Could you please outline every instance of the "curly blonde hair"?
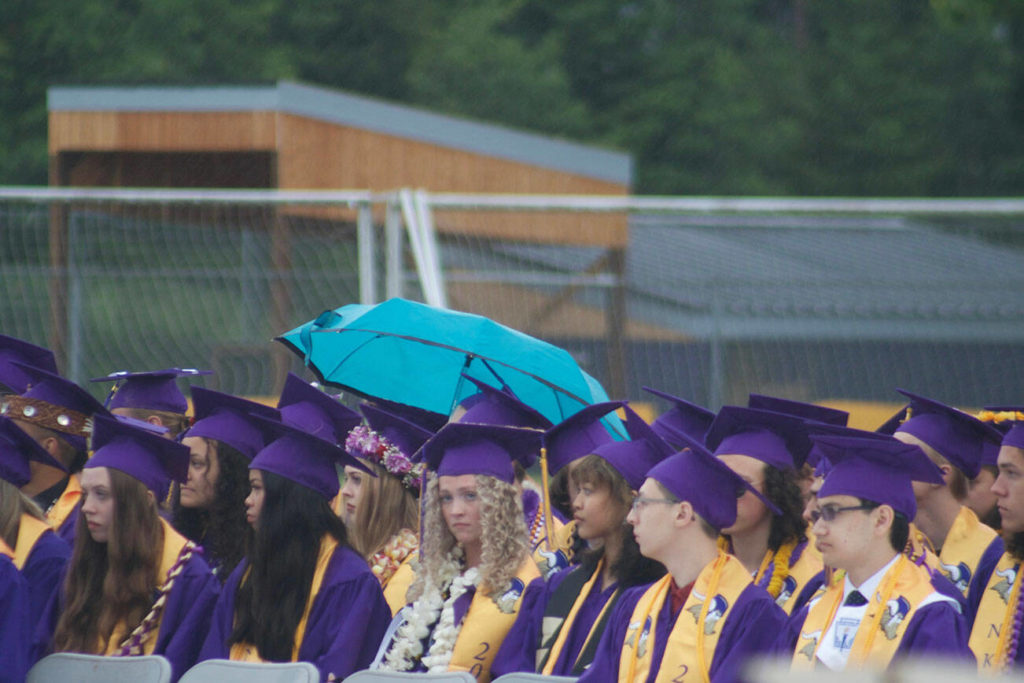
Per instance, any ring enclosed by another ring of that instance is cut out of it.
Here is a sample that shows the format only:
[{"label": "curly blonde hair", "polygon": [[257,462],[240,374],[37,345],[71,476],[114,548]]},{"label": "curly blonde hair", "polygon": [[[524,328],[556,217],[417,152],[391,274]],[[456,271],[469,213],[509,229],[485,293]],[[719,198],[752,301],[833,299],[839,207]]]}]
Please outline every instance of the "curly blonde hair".
[{"label": "curly blonde hair", "polygon": [[[481,563],[479,570],[481,575],[480,590],[487,596],[496,597],[508,590],[521,565],[529,556],[527,536],[521,497],[515,486],[490,476],[476,475],[477,492],[480,502],[482,534]],[[444,520],[439,497],[439,482],[437,476],[430,473],[425,493],[420,568],[408,594],[410,601],[417,600],[431,583],[442,590],[452,580],[451,567],[457,566],[462,554]]]}]

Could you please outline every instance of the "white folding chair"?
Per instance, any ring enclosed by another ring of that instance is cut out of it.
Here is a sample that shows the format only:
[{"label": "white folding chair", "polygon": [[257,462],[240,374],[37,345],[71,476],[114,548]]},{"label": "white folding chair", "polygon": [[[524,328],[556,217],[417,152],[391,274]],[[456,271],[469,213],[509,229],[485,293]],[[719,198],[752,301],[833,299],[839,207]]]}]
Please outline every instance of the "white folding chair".
[{"label": "white folding chair", "polygon": [[261,663],[234,661],[219,659],[212,659],[198,663],[191,668],[180,678],[179,683],[320,683],[320,671],[310,662]]},{"label": "white folding chair", "polygon": [[502,675],[491,682],[494,683],[566,683],[575,681],[576,677],[564,676],[544,675],[535,673],[519,672]]},{"label": "white folding chair", "polygon": [[51,683],[71,681],[78,683],[108,683],[112,681],[130,681],[140,683],[169,683],[172,671],[168,659],[158,655],[152,655],[129,657],[118,657],[72,653],[56,653],[47,656],[37,662],[30,670],[27,676],[27,683]]},{"label": "white folding chair", "polygon": [[345,678],[343,683],[412,683],[430,681],[438,683],[476,683],[476,678],[467,672],[419,673],[398,672],[370,670],[356,672]]}]

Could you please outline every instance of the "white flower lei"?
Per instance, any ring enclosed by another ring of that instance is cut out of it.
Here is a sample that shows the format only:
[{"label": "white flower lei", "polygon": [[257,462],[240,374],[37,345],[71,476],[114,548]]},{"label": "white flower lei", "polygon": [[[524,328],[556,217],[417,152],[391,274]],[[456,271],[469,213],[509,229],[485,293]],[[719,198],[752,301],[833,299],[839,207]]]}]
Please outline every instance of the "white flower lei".
[{"label": "white flower lei", "polygon": [[[413,668],[417,660],[421,660],[430,673],[447,671],[459,630],[454,621],[454,604],[467,590],[469,586],[476,586],[480,579],[480,572],[474,567],[459,575],[460,563],[456,553],[452,554],[441,570],[442,585],[450,584],[450,592],[447,600],[442,600],[440,588],[432,582],[406,613],[404,622],[398,629],[381,666],[382,670],[407,671]],[[422,641],[432,635],[428,652],[424,656]],[[431,635],[431,625],[436,625]]]}]

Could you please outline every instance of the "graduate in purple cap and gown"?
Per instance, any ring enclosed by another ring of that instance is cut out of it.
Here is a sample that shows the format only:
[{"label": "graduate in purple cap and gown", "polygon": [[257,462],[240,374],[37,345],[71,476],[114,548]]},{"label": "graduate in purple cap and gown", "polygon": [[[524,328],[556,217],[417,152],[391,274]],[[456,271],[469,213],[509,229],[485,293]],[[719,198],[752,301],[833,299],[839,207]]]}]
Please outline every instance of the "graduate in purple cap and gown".
[{"label": "graduate in purple cap and gown", "polygon": [[[515,623],[505,639],[492,665],[492,676],[519,671],[578,677],[589,665],[617,601],[624,591],[634,586],[651,583],[665,575],[664,566],[642,555],[626,519],[633,500],[649,469],[673,452],[634,411],[625,407],[631,440],[606,442],[578,461],[570,474],[577,494],[572,502],[577,533],[591,547],[581,553],[579,565],[559,571],[548,580],[544,590],[528,593]],[[600,420],[608,412],[624,407],[622,402],[609,402],[586,407],[549,431],[544,440],[550,443],[572,438],[572,433]]]},{"label": "graduate in purple cap and gown", "polygon": [[803,518],[804,500],[799,483],[801,470],[811,446],[805,421],[795,416],[759,409],[725,406],[719,412],[706,437],[706,445],[714,450],[714,454],[776,507],[774,515],[756,496],[746,495],[737,501],[736,522],[723,530],[721,547],[741,560],[757,584],[766,590],[788,614],[801,607],[798,599],[821,584],[824,564],[808,539],[806,523]]},{"label": "graduate in purple cap and gown", "polygon": [[30,615],[30,592],[26,580],[13,564],[14,551],[4,541],[0,540],[0,624],[0,681],[20,682],[25,680],[28,671],[33,660],[30,654],[32,641],[31,637],[33,620]]},{"label": "graduate in purple cap and gown", "polygon": [[928,568],[915,564],[902,553],[916,505],[911,481],[942,482],[941,472],[918,447],[890,439],[868,439],[826,435],[813,437],[817,448],[832,465],[818,494],[818,508],[812,512],[814,536],[828,566],[843,570],[844,575],[791,617],[776,645],[778,653],[791,659],[794,671],[823,666],[833,670],[886,669],[894,659],[909,655],[966,660],[972,657],[966,645],[968,629],[957,600],[935,590]]},{"label": "graduate in purple cap and gown", "polygon": [[181,441],[190,451],[187,479],[173,491],[171,504],[173,524],[179,532],[203,547],[205,558],[220,582],[224,582],[245,555],[245,542],[250,526],[246,519],[244,502],[249,492],[249,463],[266,444],[263,430],[256,422],[256,415],[276,420],[280,418],[279,411],[268,406],[227,394],[197,387],[192,390],[195,422],[182,436]]},{"label": "graduate in purple cap and gown", "polygon": [[166,438],[174,439],[188,427],[189,421],[187,416],[188,402],[175,381],[179,378],[213,374],[212,372],[188,368],[170,368],[162,370],[138,372],[118,371],[103,377],[93,378],[90,382],[114,382],[104,405],[111,413],[143,421],[167,429]]},{"label": "graduate in purple cap and gown", "polygon": [[[516,483],[521,490],[525,520],[531,552],[545,575],[568,564],[549,565],[549,561],[555,561],[568,555],[570,534],[564,531],[565,520],[550,504],[550,493],[545,494],[546,482],[542,482],[539,491],[537,485],[527,476],[526,469],[536,463],[538,454],[520,463],[515,463]],[[475,378],[462,375],[478,389],[478,393],[468,396],[453,412],[452,421],[546,430],[554,425],[540,413],[520,400],[506,387],[499,389]]]},{"label": "graduate in purple cap and gown", "polygon": [[250,463],[250,494],[246,501],[247,516],[254,529],[246,557],[225,582],[200,659],[222,658],[240,661],[271,662],[304,661],[316,665],[323,680],[341,680],[356,671],[367,667],[391,617],[378,582],[360,556],[348,545],[344,525],[329,505],[339,489],[337,466],[343,464],[362,466],[338,446],[289,425],[261,419],[267,443]]},{"label": "graduate in purple cap and gown", "polygon": [[751,581],[750,574],[739,560],[719,549],[717,542],[720,530],[735,523],[737,498],[749,492],[762,495],[705,449],[697,444],[664,460],[649,471],[628,517],[643,555],[663,562],[669,574],[655,583],[627,590],[616,606],[592,664],[578,680],[583,681],[620,681],[632,683],[680,680],[709,680],[716,683],[737,680],[748,657],[766,651],[786,618],[771,596]]},{"label": "graduate in purple cap and gown", "polygon": [[190,454],[185,446],[110,418],[96,417],[92,442],[94,453],[81,473],[82,503],[75,543],[66,579],[55,609],[52,650],[119,656],[161,654],[171,662],[172,678],[176,679],[195,663],[220,587],[203,558],[200,548],[174,530],[158,513],[157,500],[173,480],[184,480]]},{"label": "graduate in purple cap and gown", "polygon": [[0,404],[0,415],[10,418],[45,450],[63,465],[63,470],[38,463],[33,463],[31,480],[21,489],[39,505],[51,525],[66,542],[73,545],[81,493],[78,474],[87,460],[86,439],[91,434],[94,415],[111,417],[109,412],[90,394],[74,383],[41,369],[12,361],[12,365],[26,373],[30,383],[29,388],[20,396],[6,396]]},{"label": "graduate in purple cap and gown", "polygon": [[966,615],[968,626],[973,625],[974,613],[996,564],[1003,553],[1003,541],[993,529],[981,523],[974,511],[965,505],[969,480],[977,476],[980,469],[985,443],[1002,437],[995,428],[962,411],[903,390],[897,390],[910,399],[905,420],[896,428],[893,437],[902,442],[917,445],[942,472],[943,480],[941,484],[914,482],[914,489],[917,505],[917,514],[913,521],[922,541],[937,557],[936,569],[953,583],[967,601]]},{"label": "graduate in purple cap and gown", "polygon": [[345,467],[345,481],[340,494],[342,502],[342,517],[353,546],[364,558],[379,581],[393,615],[407,603],[406,593],[414,577],[414,565],[419,545],[419,495],[426,465],[415,454],[433,434],[405,419],[369,404],[360,407],[366,422],[351,429],[345,441],[345,448],[349,454],[361,460],[376,476],[372,477],[353,467]]},{"label": "graduate in purple cap and gown", "polygon": [[991,674],[1020,672],[1024,665],[1024,649],[1021,645],[1021,634],[1024,627],[1024,601],[1021,590],[1024,574],[1021,567],[1024,560],[1024,407],[1002,408],[1002,422],[1011,425],[1002,439],[997,461],[999,474],[992,486],[992,491],[997,498],[1005,542],[1005,552],[998,560],[977,607],[969,644],[976,657],[980,673]]},{"label": "graduate in purple cap and gown", "polygon": [[58,469],[64,467],[10,420],[0,417],[0,533],[0,537],[12,550],[15,567],[22,573],[28,585],[30,622],[27,626],[30,633],[35,632],[43,618],[46,607],[58,590],[71,554],[71,547],[53,531],[38,506],[19,489],[30,480],[30,465],[34,462],[42,463]]},{"label": "graduate in purple cap and gown", "polygon": [[397,614],[379,650],[373,667],[386,670],[424,672],[466,671],[483,683],[491,680],[491,663],[514,620],[527,590],[543,590],[539,572],[530,556],[522,516],[521,499],[515,487],[513,461],[531,458],[540,447],[540,433],[535,430],[457,422],[448,424],[422,446],[422,453],[431,473],[425,493],[420,565],[409,593],[411,603]]}]

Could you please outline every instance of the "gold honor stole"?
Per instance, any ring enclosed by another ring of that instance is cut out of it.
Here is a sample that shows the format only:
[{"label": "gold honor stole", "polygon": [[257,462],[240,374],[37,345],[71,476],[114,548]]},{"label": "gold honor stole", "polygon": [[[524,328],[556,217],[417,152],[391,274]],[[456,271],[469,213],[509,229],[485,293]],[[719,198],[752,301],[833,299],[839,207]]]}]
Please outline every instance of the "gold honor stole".
[{"label": "gold honor stole", "polygon": [[[753,580],[755,584],[764,586],[775,599],[777,605],[790,615],[803,587],[823,570],[824,566],[820,555],[809,552],[814,544],[806,540],[802,545],[794,541],[783,545],[778,552],[767,551],[760,567]],[[777,569],[774,565],[779,559],[786,559],[788,566],[788,573],[780,580],[776,575]],[[771,573],[767,585],[764,585],[764,578],[770,567]],[[797,555],[794,561],[793,554]]]},{"label": "gold honor stole", "polygon": [[[603,556],[591,574],[580,588],[574,601],[567,615],[560,619],[555,616],[544,616],[542,624],[541,647],[536,654],[536,667],[542,675],[551,675],[561,653],[579,611],[591,592],[596,582],[600,580],[605,560]],[[620,591],[616,589],[602,608],[594,622],[577,656],[577,663],[595,636],[595,632],[603,622],[610,606],[614,604]],[[560,587],[565,586],[571,577],[566,577]]]},{"label": "gold honor stole", "polygon": [[997,564],[991,576],[980,601],[969,641],[970,648],[976,656],[980,673],[999,674],[1007,663],[1003,661],[1008,656],[1008,647],[1011,639],[1014,619],[1019,605],[1022,577],[1020,562],[1005,552]]},{"label": "gold honor stole", "polygon": [[407,604],[406,595],[409,588],[415,577],[415,566],[418,562],[419,551],[414,551],[409,553],[392,575],[385,583],[383,589],[384,597],[390,608],[393,617]]},{"label": "gold honor stole", "polygon": [[47,523],[27,514],[22,514],[20,519],[18,535],[14,555],[14,563],[19,570],[23,570],[29,556],[41,536],[51,528]]},{"label": "gold honor stole", "polygon": [[985,552],[997,536],[996,531],[981,523],[977,516],[970,508],[963,506],[950,529],[938,557],[939,563],[939,571],[951,581],[966,598],[972,579]]},{"label": "gold honor stole", "polygon": [[[657,682],[683,683],[696,680],[709,681],[709,670],[724,623],[740,595],[752,583],[750,574],[738,559],[719,550],[718,557],[701,571],[668,637],[661,664],[656,678]],[[650,675],[658,617],[670,592],[673,577],[669,574],[651,586],[638,601],[631,617],[621,654],[618,680],[629,683],[646,681]]]},{"label": "gold honor stole", "polygon": [[[291,661],[298,661],[298,654],[305,635],[308,619],[314,601],[320,591],[327,568],[339,543],[332,535],[325,535],[321,542],[320,549],[309,593],[302,617],[296,628],[294,639]],[[236,643],[230,648],[229,660],[255,662],[265,662],[260,657],[257,649],[254,645],[247,643]],[[248,568],[242,580],[246,580],[248,573]]]},{"label": "gold honor stole", "polygon": [[[157,574],[160,585],[164,584],[164,579],[175,565],[187,541],[184,537],[171,527],[167,521],[161,518],[164,539],[161,559]],[[108,656],[118,654],[122,649],[122,644],[130,632],[122,620],[114,629],[102,653]],[[148,655],[153,653],[158,637],[149,637],[143,643],[143,654]],[[160,624],[156,624],[155,633],[159,633]]]},{"label": "gold honor stole", "polygon": [[[906,630],[921,602],[934,592],[928,570],[915,564],[904,555],[899,555],[896,563],[886,574],[869,602],[865,613],[858,627],[847,662],[847,670],[867,666],[881,670],[886,668],[896,652]],[[816,664],[816,655],[821,639],[828,630],[843,599],[845,581],[839,581],[829,587],[821,598],[811,606],[800,632],[792,662],[792,670],[813,670]]]},{"label": "gold honor stole", "polygon": [[79,501],[82,493],[79,478],[73,474],[69,478],[68,483],[64,491],[46,514],[47,520],[54,530],[58,530],[72,512]]},{"label": "gold honor stole", "polygon": [[514,622],[526,588],[540,574],[533,560],[528,558],[521,565],[515,578],[513,587],[505,593],[494,598],[484,595],[482,591],[476,591],[461,624],[449,665],[449,671],[467,671],[481,683],[487,683],[491,680],[490,668],[499,647]]}]

